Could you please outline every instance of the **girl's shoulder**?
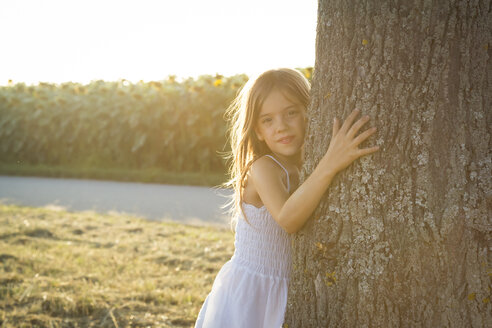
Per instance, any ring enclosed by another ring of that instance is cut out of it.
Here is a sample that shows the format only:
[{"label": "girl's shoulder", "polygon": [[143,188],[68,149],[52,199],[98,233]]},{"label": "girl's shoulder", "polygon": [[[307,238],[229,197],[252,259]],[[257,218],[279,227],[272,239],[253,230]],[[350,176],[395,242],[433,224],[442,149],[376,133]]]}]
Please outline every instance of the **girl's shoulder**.
[{"label": "girl's shoulder", "polygon": [[288,165],[279,163],[278,160],[274,159],[268,155],[264,155],[254,161],[248,173],[250,173],[255,170],[266,171],[270,171],[266,173],[277,172],[284,175],[288,172],[289,176],[294,175],[298,176],[300,172],[298,168],[295,165],[289,164]]},{"label": "girl's shoulder", "polygon": [[255,206],[259,208],[264,205],[258,193],[257,187],[266,184],[270,185],[272,183],[272,179],[282,180],[281,174],[282,174],[280,167],[270,158],[265,155],[253,161],[245,177],[243,193],[243,200],[247,203]]},{"label": "girl's shoulder", "polygon": [[298,168],[294,165],[290,164],[287,166],[277,163],[272,157],[265,155],[256,160],[252,165],[247,175],[249,180],[253,180],[253,184],[274,184],[278,182],[283,185],[290,192],[294,191],[297,187],[299,183],[299,177],[300,173]]},{"label": "girl's shoulder", "polygon": [[254,161],[248,173],[248,175],[260,178],[264,176],[272,175],[270,174],[274,173],[282,173],[283,169],[270,157],[265,154]]},{"label": "girl's shoulder", "polygon": [[272,159],[268,156],[264,155],[253,162],[246,175],[245,186],[243,192],[243,200],[247,203],[251,204],[259,208],[265,204],[260,196],[259,190],[263,190],[265,194],[277,193],[281,190],[285,190],[287,193],[287,182],[286,175],[282,168]]},{"label": "girl's shoulder", "polygon": [[265,155],[254,161],[248,173],[248,178],[256,185],[260,184],[263,185],[267,184],[267,185],[279,183],[284,186],[288,186],[289,184],[290,177],[292,173],[282,165],[278,163],[270,156]]},{"label": "girl's shoulder", "polygon": [[256,188],[254,186],[260,183],[270,182],[272,179],[277,179],[281,178],[285,174],[278,164],[275,163],[269,156],[263,155],[254,161],[246,173],[245,179],[245,183],[246,189],[251,190],[251,189],[255,190]]}]

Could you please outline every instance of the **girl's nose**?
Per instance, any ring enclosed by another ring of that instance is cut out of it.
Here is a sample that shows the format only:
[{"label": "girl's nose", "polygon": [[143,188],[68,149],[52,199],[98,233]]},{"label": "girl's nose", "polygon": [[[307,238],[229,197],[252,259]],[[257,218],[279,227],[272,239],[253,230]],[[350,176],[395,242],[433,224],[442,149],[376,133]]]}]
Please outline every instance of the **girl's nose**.
[{"label": "girl's nose", "polygon": [[287,128],[287,124],[285,120],[286,119],[282,117],[280,118],[279,118],[277,123],[276,130],[278,131],[282,131],[286,129]]}]

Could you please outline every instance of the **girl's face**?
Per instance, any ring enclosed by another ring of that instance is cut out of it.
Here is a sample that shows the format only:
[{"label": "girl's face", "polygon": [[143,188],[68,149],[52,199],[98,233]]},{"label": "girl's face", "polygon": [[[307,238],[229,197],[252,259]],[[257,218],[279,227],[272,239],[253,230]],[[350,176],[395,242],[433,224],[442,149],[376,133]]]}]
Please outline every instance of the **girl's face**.
[{"label": "girl's face", "polygon": [[296,164],[300,163],[305,131],[305,110],[302,105],[295,104],[290,101],[278,90],[274,89],[266,98],[260,110],[255,126],[255,131],[257,136],[260,141],[264,141],[270,150],[281,159]]}]

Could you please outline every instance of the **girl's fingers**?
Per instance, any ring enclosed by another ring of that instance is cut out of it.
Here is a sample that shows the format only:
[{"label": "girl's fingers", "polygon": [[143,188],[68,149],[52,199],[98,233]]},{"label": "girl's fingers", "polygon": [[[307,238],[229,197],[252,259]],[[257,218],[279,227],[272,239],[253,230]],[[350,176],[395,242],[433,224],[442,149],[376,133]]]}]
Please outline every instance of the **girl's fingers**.
[{"label": "girl's fingers", "polygon": [[355,119],[355,118],[360,112],[360,110],[356,109],[354,109],[344,122],[340,130],[341,131],[346,132],[352,124]]},{"label": "girl's fingers", "polygon": [[352,142],[352,144],[356,147],[366,139],[370,136],[375,133],[377,129],[376,128],[372,128],[365,131],[356,137]]},{"label": "girl's fingers", "polygon": [[363,116],[365,117],[361,117],[357,122],[353,124],[351,128],[348,130],[347,135],[349,138],[353,138],[357,133],[363,125],[369,121],[369,117],[367,116]]},{"label": "girl's fingers", "polygon": [[357,154],[359,157],[373,153],[379,150],[379,146],[375,146],[375,147],[360,149],[358,150]]},{"label": "girl's fingers", "polygon": [[333,126],[332,136],[332,140],[335,137],[338,132],[339,128],[338,127],[338,121],[335,116]]}]

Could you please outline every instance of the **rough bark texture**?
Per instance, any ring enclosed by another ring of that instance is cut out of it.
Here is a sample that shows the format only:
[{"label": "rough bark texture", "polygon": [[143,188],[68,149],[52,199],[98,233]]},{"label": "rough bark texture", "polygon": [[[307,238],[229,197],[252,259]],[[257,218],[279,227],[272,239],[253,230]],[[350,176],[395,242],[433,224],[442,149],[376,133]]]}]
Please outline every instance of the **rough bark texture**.
[{"label": "rough bark texture", "polygon": [[329,145],[334,116],[343,121],[355,107],[372,118],[367,126],[377,126],[378,131],[359,147],[366,148],[377,144],[382,146],[378,153],[361,158],[336,176],[315,213],[300,232],[293,236],[293,268],[284,327],[492,327],[491,283],[492,277],[492,193],[491,134],[492,126],[491,89],[492,81],[491,58],[492,10],[490,0],[470,1],[377,1],[319,0],[316,57],[302,180],[312,172]]}]

